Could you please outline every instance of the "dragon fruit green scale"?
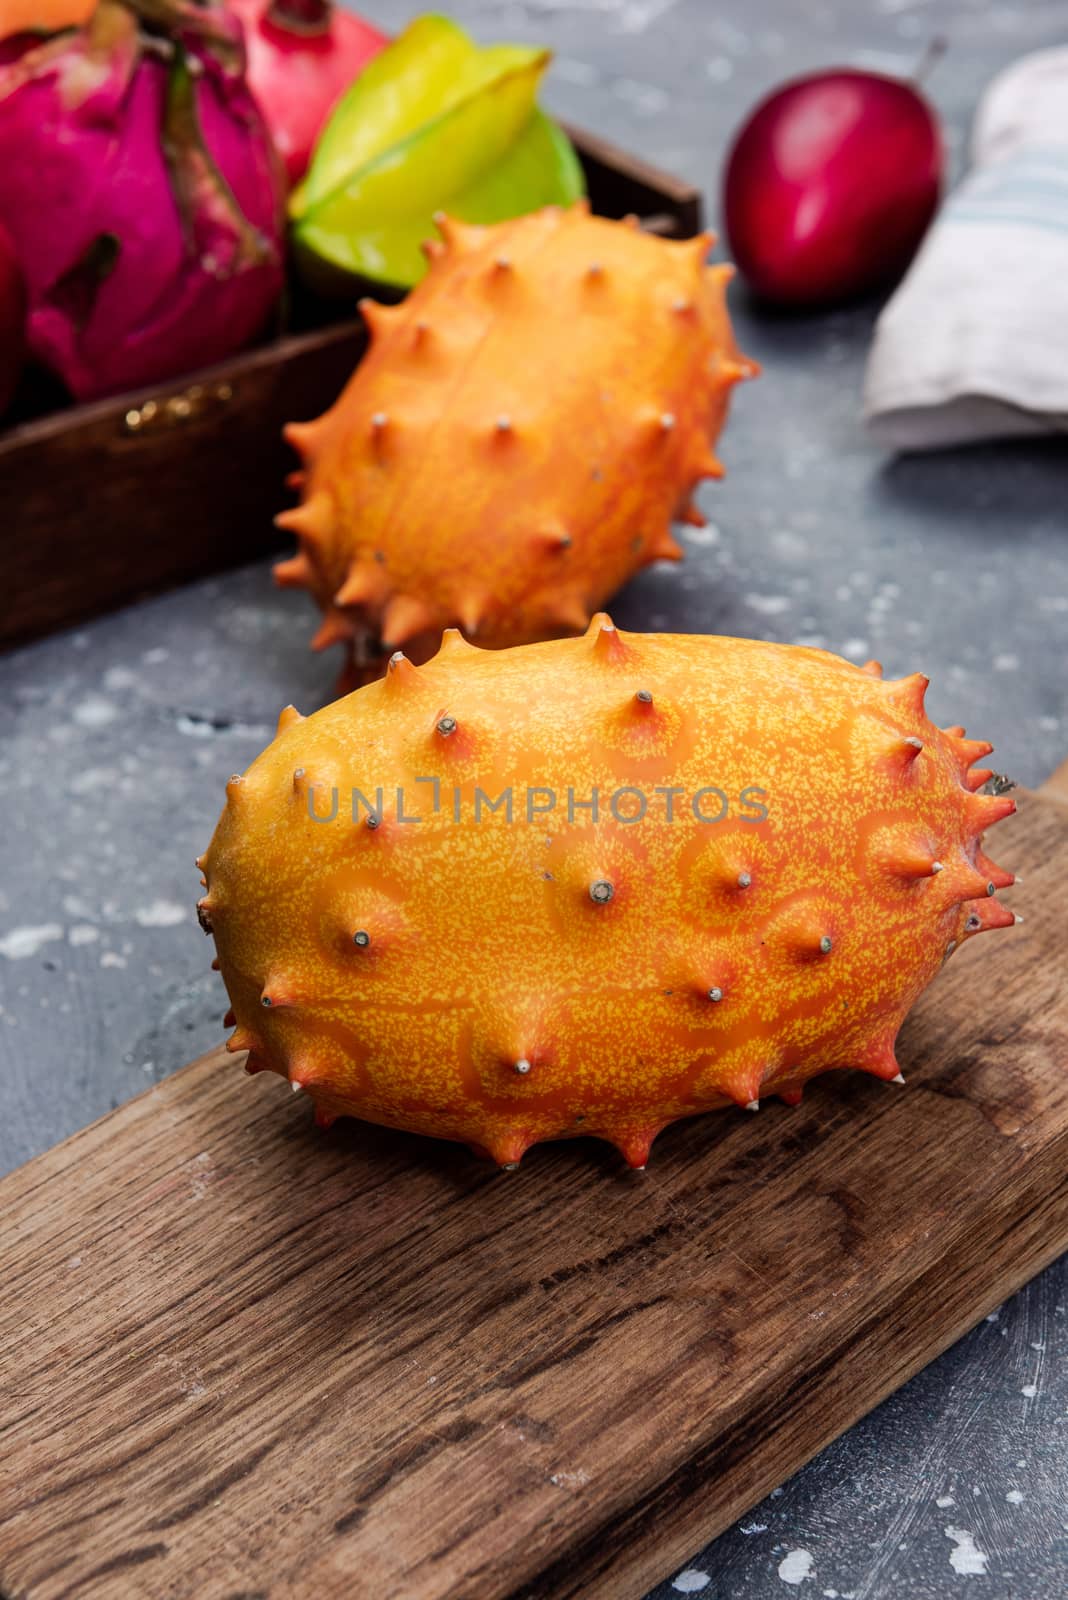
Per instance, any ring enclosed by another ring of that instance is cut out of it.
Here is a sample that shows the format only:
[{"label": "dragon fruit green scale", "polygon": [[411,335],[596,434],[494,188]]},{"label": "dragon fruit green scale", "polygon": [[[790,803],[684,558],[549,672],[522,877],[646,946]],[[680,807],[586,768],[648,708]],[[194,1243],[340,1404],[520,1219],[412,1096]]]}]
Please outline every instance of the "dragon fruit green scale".
[{"label": "dragon fruit green scale", "polygon": [[279,583],[309,588],[325,615],[313,647],[344,643],[359,667],[377,639],[419,661],[430,655],[444,626],[456,624],[492,648],[583,630],[593,610],[643,566],[682,555],[670,532],[672,520],[704,521],[690,497],[701,479],[723,475],[711,446],[723,425],[733,384],[758,370],[736,352],[726,308],[725,287],[733,268],[705,265],[711,236],[672,242],[590,214],[583,201],[486,227],[437,219],[444,241],[428,244],[432,269],[399,307],[363,302],[371,346],[334,407],[315,422],[290,426],[287,437],[302,457],[302,504],[277,519],[301,541],[298,554],[275,569]]},{"label": "dragon fruit green scale", "polygon": [[621,634],[600,614],[583,637],[484,652],[449,630],[436,657],[419,668],[398,651],[384,677],[305,719],[287,707],[272,745],[228,789],[227,803],[205,857],[201,924],[213,935],[236,1026],[229,1048],[309,1094],[323,1124],[341,1115],[464,1142],[510,1168],[534,1142],[587,1134],[613,1142],[631,1166],[644,1167],[654,1136],[674,1119],[729,1105],[754,1109],[769,1095],[795,1104],[811,1077],[833,1068],[857,1068],[889,1081],[900,1077],[894,1039],[913,1002],[964,940],[1016,920],[994,895],[1014,879],[983,854],[983,831],[1015,809],[1012,797],[979,792],[992,774],[974,765],[991,747],[929,722],[921,674],[893,682],[825,652],[742,639]]}]

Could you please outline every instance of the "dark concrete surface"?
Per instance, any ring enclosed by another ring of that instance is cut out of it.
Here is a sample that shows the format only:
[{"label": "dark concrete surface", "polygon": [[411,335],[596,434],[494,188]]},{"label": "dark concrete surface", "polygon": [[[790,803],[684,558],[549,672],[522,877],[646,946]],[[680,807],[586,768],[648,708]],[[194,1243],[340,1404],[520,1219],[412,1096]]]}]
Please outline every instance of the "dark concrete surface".
[{"label": "dark concrete surface", "polygon": [[[228,774],[245,766],[269,738],[279,706],[291,700],[306,712],[330,697],[335,664],[306,652],[313,614],[304,598],[273,590],[265,564],[164,597],[0,659],[0,1171],[24,1161],[218,1041],[225,999],[191,910],[198,886],[192,858],[208,842]],[[1016,445],[889,461],[868,444],[858,419],[858,390],[875,306],[793,321],[758,315],[738,291],[733,302],[742,347],[764,364],[764,377],[739,393],[722,450],[729,477],[701,494],[711,527],[686,531],[686,563],[645,573],[612,607],[623,627],[724,632],[806,642],[931,675],[930,712],[996,742],[999,768],[1035,785],[1068,753],[1068,462],[1064,445]],[[1068,1592],[1068,1343],[1064,1263],[1041,1277],[656,1591],[657,1600],[687,1592],[727,1600],[798,1594],[848,1600],[920,1600],[962,1593],[977,1600],[1058,1600]],[[731,129],[754,98],[786,74],[823,64],[849,62],[907,71],[936,31],[951,43],[929,86],[959,157],[978,93],[996,69],[1025,50],[1068,40],[1068,4],[962,0],[745,0],[535,0],[509,5],[459,1],[451,9],[484,37],[543,38],[558,50],[549,99],[556,110],[701,183],[714,203],[720,157]],[[400,24],[415,6],[368,0],[367,10],[386,24]]]}]

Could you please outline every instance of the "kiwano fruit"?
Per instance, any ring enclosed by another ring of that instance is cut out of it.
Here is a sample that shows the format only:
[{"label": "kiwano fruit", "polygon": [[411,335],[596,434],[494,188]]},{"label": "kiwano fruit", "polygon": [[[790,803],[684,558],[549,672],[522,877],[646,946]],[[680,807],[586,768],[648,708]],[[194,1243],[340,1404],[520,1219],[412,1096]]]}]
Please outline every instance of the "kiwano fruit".
[{"label": "kiwano fruit", "polygon": [[922,675],[891,681],[823,651],[732,638],[622,634],[599,614],[585,636],[494,652],[478,650],[450,629],[436,658],[419,668],[397,652],[383,677],[305,719],[287,707],[271,746],[228,788],[227,803],[205,857],[201,924],[212,934],[237,1025],[228,1047],[310,1095],[322,1124],[342,1115],[464,1142],[510,1168],[534,1142],[588,1134],[613,1142],[632,1166],[643,1167],[655,1135],[674,1119],[725,1105],[755,1109],[770,1094],[794,1104],[812,1076],[845,1067],[896,1081],[895,1037],[908,1010],[951,952],[974,934],[1015,921],[994,893],[1014,880],[982,853],[983,831],[1016,808],[1011,797],[978,792],[992,774],[972,765],[991,748],[927,720]]},{"label": "kiwano fruit", "polygon": [[724,422],[732,386],[758,369],[736,352],[725,304],[729,265],[706,266],[711,234],[676,243],[594,216],[584,201],[486,227],[438,219],[444,242],[430,242],[431,270],[401,305],[362,304],[371,345],[336,404],[315,422],[291,425],[285,433],[304,461],[294,481],[303,490],[302,504],[276,519],[299,537],[300,551],[275,569],[279,584],[308,588],[325,614],[312,648],[346,644],[350,665],[343,682],[358,682],[376,656],[401,646],[418,662],[433,652],[444,626],[457,624],[489,648],[528,642],[584,629],[595,607],[646,564],[682,556],[670,532],[671,520],[704,521],[690,497],[701,479],[723,475],[711,447]]}]

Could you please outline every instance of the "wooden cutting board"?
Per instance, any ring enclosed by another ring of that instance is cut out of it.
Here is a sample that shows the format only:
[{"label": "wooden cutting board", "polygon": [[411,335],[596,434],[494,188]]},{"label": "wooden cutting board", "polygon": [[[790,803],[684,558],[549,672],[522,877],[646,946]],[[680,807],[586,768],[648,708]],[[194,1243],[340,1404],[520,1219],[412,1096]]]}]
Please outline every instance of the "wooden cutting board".
[{"label": "wooden cutting board", "polygon": [[1010,894],[1026,925],[971,942],[946,968],[903,1032],[904,1090],[852,1074],[822,1079],[795,1111],[774,1103],[755,1116],[722,1112],[675,1126],[659,1139],[647,1174],[627,1174],[607,1148],[586,1141],[534,1149],[516,1175],[496,1175],[461,1149],[348,1123],[323,1136],[275,1078],[250,1080],[219,1052],[203,1058],[0,1183],[0,1591],[19,1600],[107,1596],[439,1600],[622,1600],[639,1596],[960,1335],[1068,1245],[1068,767],[998,832],[998,856],[1027,880]]}]

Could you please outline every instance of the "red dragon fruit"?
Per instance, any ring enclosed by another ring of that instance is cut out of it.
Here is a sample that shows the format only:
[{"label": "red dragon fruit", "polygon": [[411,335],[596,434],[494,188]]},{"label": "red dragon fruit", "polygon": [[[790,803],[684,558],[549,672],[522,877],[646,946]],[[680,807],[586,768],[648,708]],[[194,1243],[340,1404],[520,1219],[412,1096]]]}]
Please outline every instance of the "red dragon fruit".
[{"label": "red dragon fruit", "polygon": [[318,136],[335,104],[367,64],[389,42],[386,36],[363,19],[326,0],[227,0],[245,24],[248,55],[248,81],[267,120],[292,185],[302,179]]},{"label": "red dragon fruit", "polygon": [[283,285],[283,181],[265,124],[245,82],[242,25],[216,0],[102,0],[86,27],[34,44],[0,66],[0,220],[12,237],[28,288],[30,352],[60,376],[78,400],[155,382],[224,358],[250,341],[263,327]]},{"label": "red dragon fruit", "polygon": [[5,230],[0,225],[0,419],[7,410],[16,389],[22,368],[25,342],[25,295],[23,279],[11,242]]}]

